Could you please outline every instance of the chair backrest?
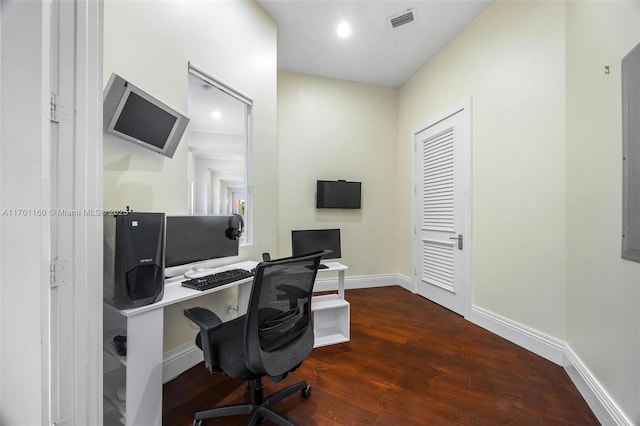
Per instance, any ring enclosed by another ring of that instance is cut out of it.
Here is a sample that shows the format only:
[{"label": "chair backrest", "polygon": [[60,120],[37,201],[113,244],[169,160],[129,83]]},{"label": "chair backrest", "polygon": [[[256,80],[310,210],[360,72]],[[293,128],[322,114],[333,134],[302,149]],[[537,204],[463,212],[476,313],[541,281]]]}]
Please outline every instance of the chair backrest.
[{"label": "chair backrest", "polygon": [[300,364],[313,348],[314,340],[311,307],[313,289],[320,259],[325,252],[318,252],[307,255],[262,262],[257,265],[247,313],[245,335],[245,348],[247,367],[255,373],[275,377],[285,374]]}]

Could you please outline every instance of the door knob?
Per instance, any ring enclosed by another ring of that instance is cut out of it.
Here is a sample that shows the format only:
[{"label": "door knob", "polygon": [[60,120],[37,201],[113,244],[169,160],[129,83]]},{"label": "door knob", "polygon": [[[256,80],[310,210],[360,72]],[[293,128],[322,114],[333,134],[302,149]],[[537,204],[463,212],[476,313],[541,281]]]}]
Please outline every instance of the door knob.
[{"label": "door knob", "polygon": [[457,240],[458,242],[458,248],[459,250],[463,250],[463,238],[462,234],[458,234],[458,236],[456,237],[450,237],[449,239],[453,240]]}]

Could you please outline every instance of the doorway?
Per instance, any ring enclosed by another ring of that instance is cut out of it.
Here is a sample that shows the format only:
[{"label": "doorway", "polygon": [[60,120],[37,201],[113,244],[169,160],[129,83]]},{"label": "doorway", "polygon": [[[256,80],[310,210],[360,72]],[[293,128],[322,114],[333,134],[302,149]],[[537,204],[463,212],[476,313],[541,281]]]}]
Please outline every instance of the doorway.
[{"label": "doorway", "polygon": [[470,312],[471,265],[471,154],[470,101],[434,119],[414,134],[414,231],[412,248],[414,264],[414,287],[419,294],[463,316]]}]

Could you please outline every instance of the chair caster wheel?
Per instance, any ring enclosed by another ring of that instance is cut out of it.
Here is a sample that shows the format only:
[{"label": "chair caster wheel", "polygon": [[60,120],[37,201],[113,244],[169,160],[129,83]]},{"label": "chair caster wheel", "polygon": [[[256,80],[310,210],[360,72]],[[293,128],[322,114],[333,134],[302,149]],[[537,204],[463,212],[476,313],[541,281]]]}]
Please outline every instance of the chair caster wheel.
[{"label": "chair caster wheel", "polygon": [[311,387],[312,386],[308,385],[306,387],[301,390],[301,394],[304,398],[308,398],[311,394]]},{"label": "chair caster wheel", "polygon": [[207,422],[207,420],[205,419],[197,419],[193,421],[193,426],[206,426]]}]

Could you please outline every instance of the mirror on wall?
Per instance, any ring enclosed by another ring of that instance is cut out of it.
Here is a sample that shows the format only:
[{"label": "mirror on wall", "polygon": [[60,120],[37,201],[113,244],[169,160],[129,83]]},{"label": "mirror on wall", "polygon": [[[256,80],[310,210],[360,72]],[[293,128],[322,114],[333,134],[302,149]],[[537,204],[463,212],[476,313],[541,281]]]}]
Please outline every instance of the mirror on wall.
[{"label": "mirror on wall", "polygon": [[226,215],[237,213],[243,216],[246,226],[241,242],[249,242],[250,202],[249,144],[252,102],[250,98],[214,79],[200,70],[190,67],[188,78],[188,114],[191,120],[187,129],[188,157],[189,213],[194,214],[207,214]]}]

